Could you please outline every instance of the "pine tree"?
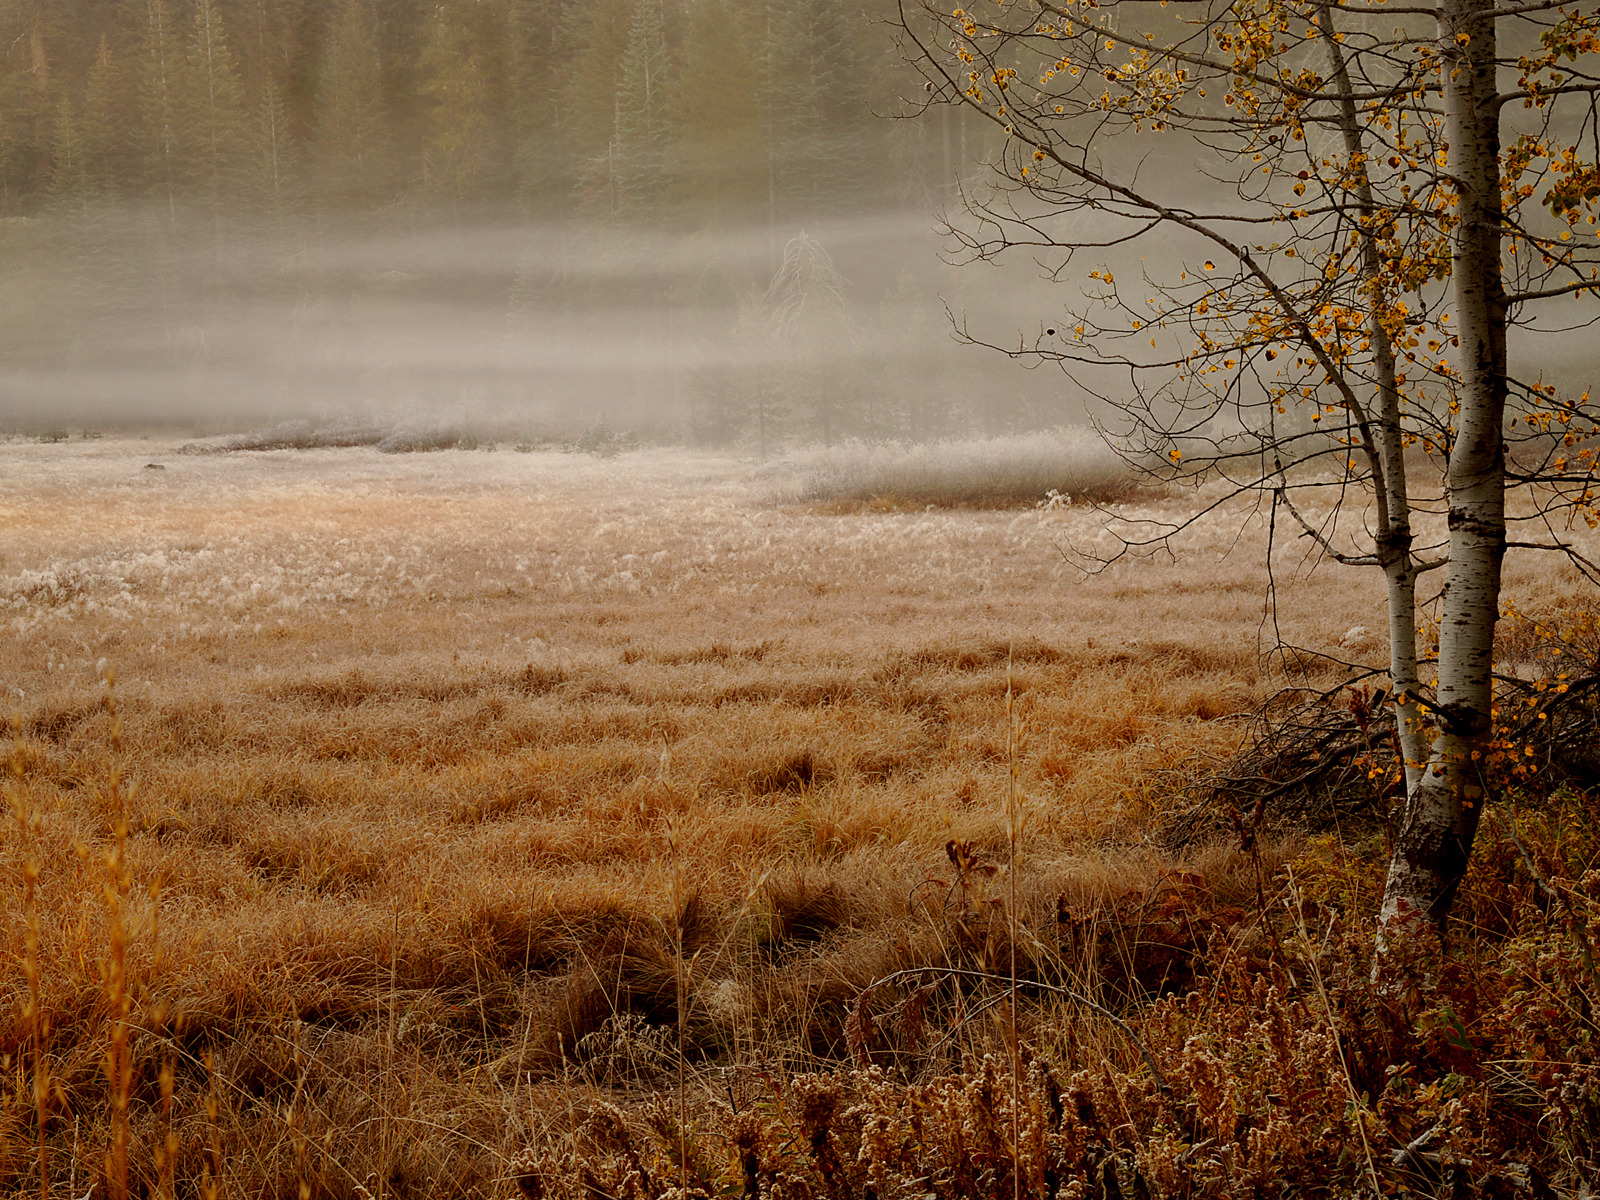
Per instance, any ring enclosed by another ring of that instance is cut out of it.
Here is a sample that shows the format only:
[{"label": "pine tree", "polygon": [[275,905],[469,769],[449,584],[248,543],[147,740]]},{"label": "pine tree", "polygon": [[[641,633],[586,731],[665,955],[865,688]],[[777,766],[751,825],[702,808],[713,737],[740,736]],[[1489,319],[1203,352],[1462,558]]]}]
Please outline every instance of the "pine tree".
[{"label": "pine tree", "polygon": [[370,200],[387,191],[391,179],[388,132],[384,120],[379,60],[373,36],[361,0],[341,0],[324,49],[314,108],[314,160],[321,192],[336,203]]},{"label": "pine tree", "polygon": [[138,179],[138,141],[134,136],[133,115],[124,74],[106,39],[102,36],[87,78],[80,121],[86,167],[95,193],[110,198],[128,191]]},{"label": "pine tree", "polygon": [[30,207],[48,181],[49,147],[53,128],[54,106],[49,90],[49,65],[41,5],[14,4],[0,7],[0,36],[8,52],[0,57],[0,202],[13,209]]},{"label": "pine tree", "polygon": [[512,99],[510,139],[518,199],[532,207],[544,207],[570,190],[570,158],[562,152],[563,112],[560,104],[561,0],[513,0],[509,16],[509,48],[508,80]]},{"label": "pine tree", "polygon": [[613,177],[618,212],[637,217],[647,217],[658,211],[667,182],[668,157],[672,135],[669,118],[668,75],[669,62],[660,0],[635,0],[628,42],[619,66],[615,106]]},{"label": "pine tree", "polygon": [[616,203],[613,173],[615,149],[617,82],[620,63],[630,39],[631,9],[627,0],[595,0],[589,4],[572,5],[563,12],[560,29],[562,81],[558,91],[561,120],[559,148],[568,166],[573,187],[588,211],[614,212]]},{"label": "pine tree", "polygon": [[186,50],[186,63],[174,105],[183,178],[194,197],[214,218],[219,216],[245,183],[250,152],[250,123],[244,91],[215,0],[198,0],[194,24]]},{"label": "pine tree", "polygon": [[758,210],[766,198],[764,130],[757,102],[759,78],[747,31],[727,0],[709,0],[695,7],[689,19],[681,69],[675,88],[677,116],[677,190],[684,200],[707,219],[715,220]]},{"label": "pine tree", "polygon": [[90,199],[92,188],[79,122],[69,100],[63,98],[56,107],[55,124],[46,189],[53,202],[64,209],[82,214]]},{"label": "pine tree", "polygon": [[457,2],[435,8],[428,43],[421,58],[422,92],[430,102],[426,142],[425,178],[458,203],[478,195],[487,177],[497,174],[495,77],[502,74],[495,47],[477,26],[487,17],[489,25],[500,25],[498,6]]},{"label": "pine tree", "polygon": [[767,0],[761,99],[767,127],[769,198],[774,216],[798,215],[839,204],[859,188],[864,167],[860,127],[870,116],[866,101],[865,74],[858,44],[858,20],[851,15],[845,0],[816,0],[804,4],[786,0]]},{"label": "pine tree", "polygon": [[856,432],[857,418],[849,409],[838,369],[829,364],[857,342],[857,332],[847,313],[845,298],[846,282],[821,244],[802,232],[786,244],[782,263],[761,300],[775,377],[787,406],[798,412],[812,435],[829,446],[838,438]]},{"label": "pine tree", "polygon": [[254,154],[255,176],[252,192],[259,206],[279,228],[287,216],[298,209],[302,200],[302,189],[299,174],[299,149],[290,132],[288,113],[281,90],[269,73],[263,81],[261,100],[257,105]]},{"label": "pine tree", "polygon": [[175,217],[175,206],[182,175],[178,139],[176,101],[183,65],[163,0],[148,0],[138,62],[138,96],[145,141],[146,181],[151,192],[167,205],[169,217]]}]

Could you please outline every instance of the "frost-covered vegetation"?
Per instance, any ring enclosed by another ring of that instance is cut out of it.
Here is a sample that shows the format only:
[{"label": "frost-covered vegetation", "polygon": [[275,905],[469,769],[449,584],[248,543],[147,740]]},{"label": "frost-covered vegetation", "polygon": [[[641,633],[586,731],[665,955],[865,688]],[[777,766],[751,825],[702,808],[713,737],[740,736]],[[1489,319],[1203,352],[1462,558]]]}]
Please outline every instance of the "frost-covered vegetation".
[{"label": "frost-covered vegetation", "polygon": [[[1234,507],[1198,528],[1186,563],[1142,559],[1087,579],[1061,553],[1104,536],[1105,514],[1086,507],[864,511],[769,503],[770,478],[728,458],[679,452],[382,455],[375,447],[178,456],[151,442],[105,440],[1,447],[0,659],[12,822],[0,847],[0,951],[10,960],[0,1047],[10,1063],[0,1143],[3,1186],[32,1192],[40,1159],[33,1080],[46,1077],[44,1159],[56,1181],[99,1179],[121,1129],[135,1188],[324,1196],[662,1195],[683,1182],[709,1192],[978,1196],[1022,1194],[1299,1194],[1381,1188],[1570,1186],[1591,1156],[1583,924],[1597,909],[1579,793],[1523,790],[1516,819],[1486,818],[1487,846],[1462,902],[1465,931],[1421,993],[1385,993],[1368,975],[1385,793],[1344,757],[1339,843],[1213,806],[1192,786],[1226,764],[1287,661],[1259,653],[1261,521]],[[1295,680],[1328,691],[1307,736],[1359,737],[1360,691],[1344,686],[1354,627],[1375,627],[1383,597],[1277,549],[1285,639],[1329,655]],[[1527,618],[1508,624],[1505,657],[1539,698],[1584,694],[1575,663],[1597,646],[1581,588],[1557,571],[1523,571],[1507,581]],[[1013,1094],[1005,974],[1018,947],[1023,1085]],[[1022,817],[1014,906],[1007,887],[1007,789],[1014,757]],[[1116,506],[1127,517],[1170,517],[1179,502],[1151,494]],[[102,665],[116,667],[116,725],[106,707]]]},{"label": "frost-covered vegetation", "polygon": [[1136,463],[1128,462],[1090,429],[1072,428],[1008,436],[911,444],[854,442],[797,453],[788,471],[787,487],[776,490],[779,496],[805,502],[839,502],[885,507],[1032,507],[1041,503],[1102,502],[1127,498],[1137,490],[1141,477]]}]

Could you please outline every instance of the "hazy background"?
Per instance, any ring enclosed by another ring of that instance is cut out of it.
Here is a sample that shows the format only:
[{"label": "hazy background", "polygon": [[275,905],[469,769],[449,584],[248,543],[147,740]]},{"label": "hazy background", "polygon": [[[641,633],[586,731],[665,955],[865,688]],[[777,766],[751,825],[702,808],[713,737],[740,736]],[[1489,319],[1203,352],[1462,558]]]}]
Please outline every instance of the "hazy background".
[{"label": "hazy background", "polygon": [[802,441],[995,433],[1081,420],[1084,409],[1069,382],[954,343],[944,305],[977,311],[997,338],[1041,327],[1059,306],[1029,266],[956,270],[941,263],[935,213],[955,203],[956,180],[981,180],[991,135],[956,112],[895,121],[917,83],[896,57],[879,0],[39,0],[3,9],[0,103],[0,426],[21,434],[158,423],[209,434],[298,418],[478,422],[486,428],[568,438],[604,419],[641,436],[771,453]]}]

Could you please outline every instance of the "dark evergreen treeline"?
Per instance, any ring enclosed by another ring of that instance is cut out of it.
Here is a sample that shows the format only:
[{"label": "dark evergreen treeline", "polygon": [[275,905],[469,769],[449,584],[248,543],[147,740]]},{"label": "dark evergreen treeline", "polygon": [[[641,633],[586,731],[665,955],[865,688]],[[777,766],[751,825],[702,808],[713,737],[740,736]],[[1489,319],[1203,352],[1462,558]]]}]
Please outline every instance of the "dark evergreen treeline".
[{"label": "dark evergreen treeline", "polygon": [[779,222],[881,196],[921,171],[903,143],[904,126],[873,114],[895,111],[899,67],[887,34],[857,0],[10,0],[0,34],[0,216],[100,200],[137,201],[229,214],[369,210],[405,202],[461,208],[504,207],[642,222],[762,217]]},{"label": "dark evergreen treeline", "polygon": [[943,110],[929,121],[890,120],[914,89],[883,22],[891,0],[0,0],[0,424],[129,421],[160,412],[220,426],[321,410],[496,409],[581,428],[605,412],[625,425],[766,454],[797,441],[926,436],[1060,418],[1033,412],[1043,388],[982,392],[952,358],[941,296],[965,285],[939,276],[926,214],[983,152],[982,133]]}]

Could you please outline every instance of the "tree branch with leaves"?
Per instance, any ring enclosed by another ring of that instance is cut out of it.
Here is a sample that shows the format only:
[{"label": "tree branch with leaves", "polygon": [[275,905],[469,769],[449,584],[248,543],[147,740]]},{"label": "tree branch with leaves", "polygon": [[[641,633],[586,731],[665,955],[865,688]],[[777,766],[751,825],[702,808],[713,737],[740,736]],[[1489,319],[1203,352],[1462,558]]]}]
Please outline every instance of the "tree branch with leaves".
[{"label": "tree branch with leaves", "polygon": [[[1406,802],[1382,904],[1385,921],[1443,924],[1467,864],[1486,793],[1484,762],[1494,730],[1493,644],[1505,551],[1526,544],[1568,552],[1580,570],[1591,570],[1568,530],[1600,523],[1596,468],[1600,413],[1588,392],[1511,374],[1511,346],[1534,346],[1563,303],[1572,329],[1592,326],[1600,272],[1596,40],[1600,14],[1573,4],[1499,5],[1490,0],[1442,0],[1436,7],[1335,0],[980,0],[972,8],[900,7],[902,48],[925,80],[918,106],[961,105],[999,126],[1006,142],[987,191],[967,193],[966,217],[949,225],[959,254],[971,260],[1030,253],[1054,280],[1077,287],[1060,320],[997,350],[1057,365],[1104,402],[1099,425],[1134,462],[1156,460],[1171,483],[1223,480],[1227,496],[1255,495],[1286,515],[1323,557],[1384,574],[1388,611],[1390,696],[1400,737]],[[1418,580],[1442,570],[1436,660],[1427,662],[1418,644]],[[1121,525],[1118,555],[1168,544],[1189,522]],[[1312,521],[1303,500],[1333,487],[1327,515]],[[1413,528],[1418,513],[1444,528],[1430,545]],[[1542,538],[1507,537],[1524,523],[1543,530]]]}]

